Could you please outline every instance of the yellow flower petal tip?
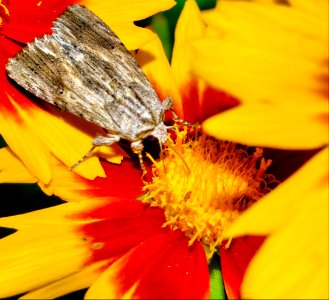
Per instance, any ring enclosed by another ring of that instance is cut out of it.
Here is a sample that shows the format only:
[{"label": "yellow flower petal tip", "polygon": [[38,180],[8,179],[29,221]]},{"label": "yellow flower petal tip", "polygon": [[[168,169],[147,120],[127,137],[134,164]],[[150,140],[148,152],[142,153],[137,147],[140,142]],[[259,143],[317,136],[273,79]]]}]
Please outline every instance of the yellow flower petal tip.
[{"label": "yellow flower petal tip", "polygon": [[9,147],[5,147],[0,149],[0,183],[37,183],[37,178],[32,175],[26,168],[23,164],[14,154]]},{"label": "yellow flower petal tip", "polygon": [[304,113],[292,112],[289,108],[268,104],[244,104],[231,109],[208,119],[202,124],[204,129],[208,134],[220,139],[229,140],[239,143],[257,146],[286,149],[312,149],[322,147],[328,143],[328,124],[314,117],[312,113],[308,114]]}]

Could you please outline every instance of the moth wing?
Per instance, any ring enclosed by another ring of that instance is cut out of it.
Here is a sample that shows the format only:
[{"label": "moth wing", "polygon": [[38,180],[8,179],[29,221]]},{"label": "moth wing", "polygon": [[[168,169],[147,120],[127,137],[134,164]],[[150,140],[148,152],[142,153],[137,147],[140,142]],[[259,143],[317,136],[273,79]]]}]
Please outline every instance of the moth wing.
[{"label": "moth wing", "polygon": [[7,67],[8,75],[26,89],[42,99],[98,125],[111,132],[133,141],[147,136],[147,132],[152,131],[157,124],[162,121],[163,107],[150,83],[139,66],[117,36],[111,31],[107,25],[85,7],[78,5],[72,5],[53,23],[53,34],[42,37],[29,44],[17,55],[8,62]]}]

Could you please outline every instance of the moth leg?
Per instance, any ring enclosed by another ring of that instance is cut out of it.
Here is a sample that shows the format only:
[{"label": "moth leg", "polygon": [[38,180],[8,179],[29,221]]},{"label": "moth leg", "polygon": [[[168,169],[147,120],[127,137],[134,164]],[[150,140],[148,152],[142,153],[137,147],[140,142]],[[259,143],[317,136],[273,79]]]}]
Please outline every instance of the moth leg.
[{"label": "moth leg", "polygon": [[141,168],[143,170],[143,174],[144,176],[147,172],[146,169],[144,165],[142,154],[142,152],[144,148],[144,146],[141,140],[130,143],[132,144],[131,145],[131,149],[132,149],[134,153],[138,155],[139,161]]},{"label": "moth leg", "polygon": [[120,140],[120,136],[111,134],[107,134],[107,136],[106,137],[102,136],[98,136],[94,138],[92,148],[79,160],[72,166],[68,169],[72,170],[85,160],[85,159],[89,157],[95,148],[99,146],[109,146]]},{"label": "moth leg", "polygon": [[164,110],[169,110],[171,111],[173,120],[177,123],[182,124],[180,125],[190,126],[194,126],[194,124],[192,124],[180,118],[179,117],[175,112],[173,109],[173,104],[174,102],[172,98],[170,97],[166,97],[163,101],[162,103]]},{"label": "moth leg", "polygon": [[93,141],[93,145],[94,147],[101,146],[109,146],[117,142],[119,142],[121,136],[112,134],[107,134],[107,136],[99,136],[95,137]]}]

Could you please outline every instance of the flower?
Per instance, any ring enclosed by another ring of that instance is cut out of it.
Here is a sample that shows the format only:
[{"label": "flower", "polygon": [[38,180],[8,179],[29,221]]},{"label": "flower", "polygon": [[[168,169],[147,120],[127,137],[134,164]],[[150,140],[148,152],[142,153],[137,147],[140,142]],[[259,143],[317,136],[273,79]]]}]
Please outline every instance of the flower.
[{"label": "flower", "polygon": [[[102,163],[106,178],[87,179],[73,172],[68,171],[62,159],[56,155],[49,155],[49,165],[53,167],[50,181],[35,173],[35,167],[30,167],[11,145],[0,150],[1,182],[36,182],[45,193],[57,195],[68,203],[22,215],[8,217],[0,219],[1,226],[15,228],[16,232],[1,240],[0,276],[2,285],[0,291],[2,297],[28,292],[24,298],[47,298],[56,297],[80,289],[89,287],[85,298],[209,298],[209,283],[208,260],[223,241],[226,229],[240,213],[268,192],[273,178],[264,174],[271,161],[263,159],[261,149],[250,149],[200,135],[192,130],[188,135],[185,130],[174,132],[167,145],[162,162],[154,162],[152,169],[153,179],[145,185],[139,201],[135,199],[142,191],[139,169],[135,169],[130,159],[124,159],[120,165]],[[166,59],[159,40],[155,38],[142,46],[135,56],[156,88],[161,99],[168,95],[174,97],[177,113],[192,122],[201,121],[212,113],[221,111],[238,104],[238,100],[229,95],[211,88],[202,81],[189,76],[189,55],[182,45],[206,33],[200,13],[194,1],[187,1],[176,30],[176,43],[171,67]],[[190,110],[189,101],[201,111]]]},{"label": "flower", "polygon": [[210,134],[218,138],[232,140],[236,142],[286,149],[311,149],[328,145],[328,84],[328,2],[324,0],[316,3],[309,0],[290,1],[292,5],[282,5],[269,1],[234,2],[224,1],[213,11],[204,16],[214,33],[212,35],[194,42],[194,54],[201,59],[193,61],[193,71],[216,87],[232,94],[244,104],[211,118],[205,122],[204,129]]},{"label": "flower", "polygon": [[[55,176],[49,185],[38,182],[42,190],[49,194],[56,194],[69,203],[21,215],[0,218],[0,226],[14,228],[17,232],[0,240],[1,257],[0,261],[1,297],[28,292],[24,298],[52,298],[90,286],[85,297],[89,299],[133,298],[209,298],[209,275],[207,259],[220,244],[222,233],[241,211],[261,197],[266,190],[261,188],[264,178],[265,161],[257,168],[259,153],[250,156],[242,149],[235,149],[233,144],[208,140],[193,140],[181,141],[170,145],[175,151],[166,156],[163,167],[160,161],[154,167],[154,172],[158,174],[149,185],[142,187],[148,192],[141,198],[145,204],[135,198],[142,193],[141,171],[127,158],[121,165],[102,163],[108,178],[100,178],[90,181],[70,171],[58,160],[53,163]],[[20,174],[20,180],[34,182],[35,178],[7,147],[0,150],[0,157],[6,159],[9,168],[1,167],[7,180]],[[198,176],[202,176],[205,186],[195,185]],[[190,176],[186,175],[183,163],[189,167]],[[207,191],[211,197],[200,198]],[[176,158],[176,154],[184,158],[185,162]],[[211,182],[223,181],[222,186]],[[14,165],[16,173],[11,172]],[[202,242],[207,250],[202,247]]]},{"label": "flower", "polygon": [[[16,228],[18,232],[0,241],[2,245],[1,266],[1,285],[1,296],[5,297],[14,294],[30,291],[25,297],[30,298],[47,298],[56,297],[91,285],[86,298],[118,298],[125,297],[157,298],[165,295],[177,298],[184,297],[203,298],[209,288],[207,263],[201,244],[195,245],[192,252],[187,245],[187,239],[180,233],[160,228],[164,221],[163,212],[157,208],[148,208],[139,201],[134,199],[141,191],[140,171],[132,162],[124,161],[121,166],[105,163],[104,167],[109,179],[100,178],[93,181],[89,181],[67,170],[63,164],[57,161],[55,172],[61,174],[50,186],[64,190],[63,186],[69,182],[71,194],[75,194],[75,201],[35,212],[1,219],[1,226]],[[20,162],[19,169],[26,170]],[[184,289],[178,288],[184,283],[186,284]],[[24,244],[23,248],[14,245]],[[157,279],[161,284],[156,284]],[[12,156],[12,160],[18,159]]]},{"label": "flower", "polygon": [[[216,9],[204,15],[211,35],[193,42],[193,55],[201,58],[192,62],[193,71],[209,83],[235,96],[241,101],[242,105],[221,114],[213,116],[204,122],[204,130],[212,136],[246,144],[286,149],[322,149],[319,153],[310,160],[279,187],[245,212],[227,232],[227,236],[260,235],[269,235],[251,262],[244,277],[240,294],[245,298],[328,298],[328,115],[328,1],[294,0],[281,2],[275,1],[223,1],[219,2]],[[222,254],[229,267],[228,252],[223,250]],[[232,295],[239,296],[240,291],[235,290]],[[223,275],[232,271],[224,268]],[[235,289],[227,281],[228,289]]]}]

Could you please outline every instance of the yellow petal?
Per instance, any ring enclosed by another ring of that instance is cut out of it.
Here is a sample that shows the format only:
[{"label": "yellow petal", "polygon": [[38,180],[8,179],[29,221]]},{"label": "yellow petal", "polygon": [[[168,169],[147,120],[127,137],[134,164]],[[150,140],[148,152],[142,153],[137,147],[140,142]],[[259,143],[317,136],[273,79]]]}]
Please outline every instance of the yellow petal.
[{"label": "yellow petal", "polygon": [[[77,118],[65,112],[58,113],[54,111],[50,114],[39,111],[34,115],[30,126],[35,130],[46,145],[51,149],[52,153],[68,166],[72,166],[77,161],[91,148],[93,137],[95,137],[97,128],[91,124],[86,122],[80,118]],[[105,176],[104,172],[101,167],[97,159],[87,160],[74,170],[80,174],[80,175],[89,179],[93,179],[97,176]],[[43,123],[43,126],[38,125]],[[37,120],[39,122],[33,122]]]},{"label": "yellow petal", "polygon": [[154,39],[140,48],[136,55],[135,54],[136,59],[158,94],[161,101],[166,97],[172,97],[174,100],[174,104],[180,103],[179,96],[172,73],[171,68],[162,46],[160,39],[156,36]]},{"label": "yellow petal", "polygon": [[36,178],[27,170],[23,164],[14,154],[9,147],[5,147],[0,149],[0,183],[33,183],[37,182],[37,178]]},{"label": "yellow petal", "polygon": [[179,87],[189,81],[191,77],[190,71],[191,59],[193,59],[189,50],[189,47],[186,47],[190,42],[196,39],[200,38],[204,36],[206,32],[206,27],[204,23],[201,18],[201,14],[199,8],[194,0],[186,1],[183,9],[177,23],[175,31],[175,42],[173,50],[172,59],[172,64],[171,62],[174,77]]},{"label": "yellow petal", "polygon": [[[86,200],[90,199],[92,192],[93,185],[93,181],[86,180],[68,169],[68,168],[59,161],[54,158],[53,165],[54,169],[53,178],[49,184],[45,184],[41,182],[38,182],[39,186],[45,194],[50,196],[55,195],[66,201],[79,201]],[[91,193],[87,193],[88,190]],[[94,188],[97,190],[97,187]]]},{"label": "yellow petal", "polygon": [[[28,128],[30,132],[34,132],[39,138],[42,143],[57,157],[69,167],[79,160],[91,147],[93,137],[97,136],[97,131],[103,131],[100,128],[80,118],[74,116],[65,112],[59,112],[49,105],[50,113],[38,108],[28,111],[21,111],[21,116]],[[80,175],[89,179],[93,179],[97,176],[105,177],[105,174],[97,158],[88,160],[75,169]],[[20,110],[19,106],[16,105],[18,110]],[[120,155],[120,151],[119,153],[114,155]]]},{"label": "yellow petal", "polygon": [[[243,213],[232,225],[225,234],[228,237],[234,237],[248,234],[265,235],[278,231],[287,224],[299,214],[307,213],[308,209],[313,206],[317,207],[318,211],[324,211],[328,214],[326,207],[328,200],[328,177],[328,148],[325,148],[304,165],[295,173],[285,181]],[[307,234],[307,232],[301,231],[290,238],[297,239],[299,235]]]},{"label": "yellow petal", "polygon": [[127,0],[123,1],[109,0],[83,0],[81,3],[87,6],[91,10],[105,22],[109,24],[113,24],[126,22],[130,22],[147,18],[148,17],[161,11],[169,9],[175,5],[175,1],[171,0],[159,0],[155,1],[141,0]]},{"label": "yellow petal", "polygon": [[242,298],[250,299],[328,299],[328,198],[329,194],[328,187],[328,147],[316,155],[298,171],[275,189],[241,215],[225,234],[228,238],[247,234],[258,235],[269,235],[252,260],[245,275],[242,286]]},{"label": "yellow petal", "polygon": [[137,26],[132,23],[117,23],[113,25],[112,24],[111,28],[118,36],[122,41],[126,47],[127,49],[132,50],[140,48],[147,43],[151,41],[156,37],[154,33],[150,30],[146,28],[142,28]]},{"label": "yellow petal", "polygon": [[[303,200],[308,201],[309,205],[289,221],[279,230],[268,238],[259,250],[247,269],[242,286],[242,298],[248,299],[328,299],[329,295],[328,290],[328,217],[328,185],[326,189],[322,189],[306,196]],[[293,199],[297,201],[300,199]]]},{"label": "yellow petal", "polygon": [[329,12],[327,11],[323,11],[323,7],[326,5],[328,5],[328,1],[326,0],[314,0],[316,1],[308,0],[290,0],[291,5],[299,9],[306,11],[313,11],[319,14],[324,13],[322,14],[326,14]]},{"label": "yellow petal", "polygon": [[202,39],[193,43],[195,51],[194,71],[211,84],[230,93],[245,102],[260,101],[278,102],[297,109],[329,111],[325,101],[328,72],[327,66],[328,58],[328,4],[320,0],[318,10],[302,11],[292,6],[272,4],[263,4],[247,1],[220,1],[215,11],[206,14],[206,20],[210,26],[216,28],[218,32],[218,37]]},{"label": "yellow petal", "polygon": [[[86,243],[85,238],[78,233],[80,226],[93,221],[92,219],[77,219],[75,216],[90,209],[94,209],[97,204],[93,201],[85,201],[77,203],[68,203],[20,215],[0,218],[0,226],[18,229],[15,233],[5,237],[0,240],[0,297],[6,297],[25,292],[35,290],[35,294],[42,293],[52,295],[58,295],[87,285],[93,277],[84,277],[83,274],[96,277],[103,262],[86,268],[86,262],[90,260],[90,250]],[[69,278],[78,280],[73,282],[69,282]],[[54,291],[55,286],[59,289]],[[42,299],[37,297],[33,299]]]},{"label": "yellow petal", "polygon": [[325,115],[313,113],[299,113],[275,104],[246,104],[239,106],[207,119],[203,124],[203,128],[208,134],[220,139],[228,140],[244,144],[285,149],[308,149],[320,147],[328,143],[328,122]]},{"label": "yellow petal", "polygon": [[78,272],[57,281],[46,286],[23,295],[20,299],[51,299],[59,297],[81,289],[87,288],[97,279],[104,268],[108,263],[107,261],[102,261],[93,264],[89,266],[83,268]]},{"label": "yellow petal", "polygon": [[100,275],[99,277],[88,290],[85,296],[85,299],[133,299],[132,295],[133,296],[138,284],[137,282],[131,285],[128,290],[124,289],[123,293],[121,290],[120,284],[115,284],[118,280],[118,274],[120,270],[120,262],[125,259],[125,255],[120,258]]},{"label": "yellow petal", "polygon": [[[80,213],[80,212],[92,209],[97,205],[99,205],[100,202],[95,203],[95,201],[85,201],[81,202],[77,202],[67,203],[45,209],[35,211],[28,213],[12,216],[0,218],[0,226],[22,230],[28,229],[32,227],[42,227],[42,225],[63,224],[66,226],[77,224],[85,223],[87,221],[81,221],[70,218],[70,216]],[[16,241],[19,243],[19,240]]]},{"label": "yellow petal", "polygon": [[[10,148],[2,148],[0,151],[0,182],[5,183],[37,183],[44,193],[50,196],[55,195],[66,201],[76,201],[89,200],[90,198],[99,199],[104,198],[106,194],[106,187],[103,182],[100,182],[96,180],[92,181],[84,178],[69,170],[67,166],[54,157],[52,157],[53,177],[51,181],[47,184],[37,180],[27,169],[15,155],[11,152]],[[94,157],[94,158],[98,163],[98,158]],[[110,187],[107,191],[110,192]]]},{"label": "yellow petal", "polygon": [[[183,95],[187,85],[190,83],[192,77],[191,70],[191,62],[194,58],[190,50],[187,46],[190,42],[196,39],[200,38],[204,36],[206,32],[206,27],[201,18],[201,14],[199,8],[194,0],[187,0],[185,4],[177,23],[175,33],[175,42],[173,50],[172,59],[171,65],[173,74],[177,87]],[[177,111],[179,112],[183,111],[182,107],[177,106]],[[184,104],[181,103],[180,106]]]},{"label": "yellow petal", "polygon": [[[243,48],[242,45],[235,42],[225,41],[220,42],[218,39],[211,38],[193,43],[194,54],[198,59],[194,59],[193,71],[210,84],[229,93],[245,102],[278,102],[294,109],[300,110],[327,111],[326,104],[324,100],[326,91],[325,90],[326,70],[325,57],[323,57],[319,63],[311,65],[302,58],[295,58],[293,62],[294,53],[284,55],[274,54],[263,47],[255,48]],[[314,49],[318,54],[318,50]]]},{"label": "yellow petal", "polygon": [[6,115],[0,114],[0,130],[1,134],[11,149],[22,161],[31,174],[43,182],[48,183],[52,177],[51,155],[49,150],[40,140],[38,136],[34,132],[29,130],[27,124],[22,121],[18,116],[25,112],[21,109],[17,107],[17,119],[10,115]]},{"label": "yellow petal", "polygon": [[51,281],[57,280],[77,271],[84,263],[88,257],[89,251],[83,240],[75,234],[71,226],[61,222],[54,224],[43,224],[37,227],[31,226],[24,230],[20,230],[13,234],[5,238],[0,240],[0,297],[6,297],[21,293],[41,287]]}]

